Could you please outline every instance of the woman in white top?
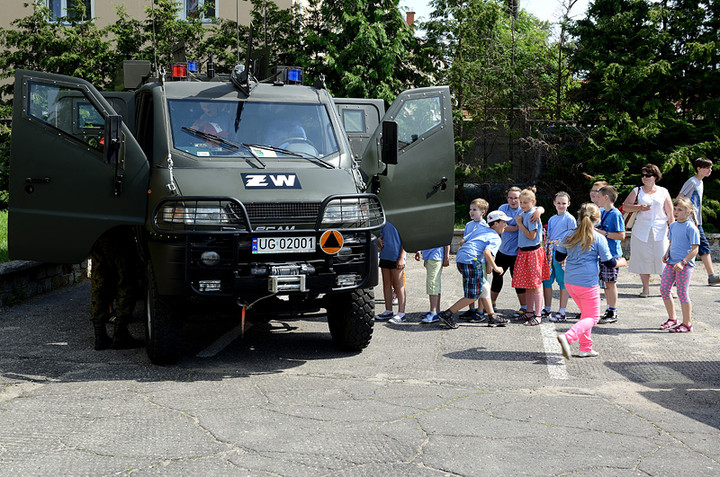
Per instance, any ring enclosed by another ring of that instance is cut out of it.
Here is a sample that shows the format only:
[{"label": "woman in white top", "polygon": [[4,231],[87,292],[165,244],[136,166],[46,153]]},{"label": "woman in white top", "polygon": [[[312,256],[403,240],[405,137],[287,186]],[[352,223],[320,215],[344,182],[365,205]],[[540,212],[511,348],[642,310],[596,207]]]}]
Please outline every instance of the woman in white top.
[{"label": "woman in white top", "polygon": [[628,267],[629,272],[641,274],[642,290],[639,296],[644,298],[649,296],[649,284],[650,274],[662,274],[664,266],[662,258],[668,246],[668,226],[674,221],[672,201],[668,190],[655,184],[663,177],[658,167],[652,164],[647,164],[641,170],[642,187],[634,188],[623,204],[623,210],[627,212],[638,211],[631,233],[631,256]]}]

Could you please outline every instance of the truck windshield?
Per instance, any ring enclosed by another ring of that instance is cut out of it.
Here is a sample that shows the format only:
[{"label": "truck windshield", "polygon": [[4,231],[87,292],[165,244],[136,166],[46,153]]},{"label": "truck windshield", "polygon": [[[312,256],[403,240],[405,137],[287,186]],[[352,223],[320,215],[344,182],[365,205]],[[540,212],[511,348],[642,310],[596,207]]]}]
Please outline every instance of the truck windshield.
[{"label": "truck windshield", "polygon": [[[174,147],[199,158],[209,158],[296,157],[323,158],[339,152],[339,148],[334,129],[324,105],[312,104],[184,99],[168,101]],[[219,141],[215,141],[193,131],[225,139],[229,143],[253,145],[251,151],[244,147],[229,147]]]}]

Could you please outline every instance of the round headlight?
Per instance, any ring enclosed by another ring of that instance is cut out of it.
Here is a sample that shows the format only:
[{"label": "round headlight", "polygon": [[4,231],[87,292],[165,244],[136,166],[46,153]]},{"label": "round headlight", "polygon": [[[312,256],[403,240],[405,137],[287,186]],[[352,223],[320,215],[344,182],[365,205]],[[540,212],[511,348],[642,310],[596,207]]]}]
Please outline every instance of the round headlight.
[{"label": "round headlight", "polygon": [[201,261],[203,265],[208,266],[214,266],[220,264],[220,256],[217,252],[211,251],[206,251],[201,254]]}]

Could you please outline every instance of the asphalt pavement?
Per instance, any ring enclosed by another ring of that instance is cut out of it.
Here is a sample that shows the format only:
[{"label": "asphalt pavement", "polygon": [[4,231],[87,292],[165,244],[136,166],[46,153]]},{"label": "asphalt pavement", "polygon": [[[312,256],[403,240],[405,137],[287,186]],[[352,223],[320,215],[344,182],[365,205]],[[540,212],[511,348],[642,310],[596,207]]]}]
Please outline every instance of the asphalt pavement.
[{"label": "asphalt pavement", "polygon": [[[463,323],[455,331],[418,323],[428,306],[422,264],[410,260],[407,273],[409,323],[395,324],[376,323],[372,344],[363,353],[344,353],[333,347],[323,314],[282,318],[251,328],[242,339],[233,321],[197,316],[185,327],[184,354],[177,366],[151,366],[143,350],[93,351],[89,311],[89,283],[36,297],[0,313],[0,475],[318,476],[561,475],[623,476],[628,475],[720,475],[720,287],[708,287],[702,266],[696,271],[690,292],[694,307],[694,332],[678,335],[658,330],[666,317],[656,277],[650,299],[639,298],[639,277],[620,271],[619,322],[593,328],[597,358],[564,360],[555,336],[575,321],[529,327],[513,323],[502,329]],[[462,295],[460,277],[453,263],[443,274],[443,307]],[[512,289],[504,289],[498,301],[500,310],[510,313],[518,306]],[[142,336],[143,324],[134,322],[132,332]],[[380,286],[375,290],[378,304],[382,299]],[[578,311],[571,301],[570,316]]]}]

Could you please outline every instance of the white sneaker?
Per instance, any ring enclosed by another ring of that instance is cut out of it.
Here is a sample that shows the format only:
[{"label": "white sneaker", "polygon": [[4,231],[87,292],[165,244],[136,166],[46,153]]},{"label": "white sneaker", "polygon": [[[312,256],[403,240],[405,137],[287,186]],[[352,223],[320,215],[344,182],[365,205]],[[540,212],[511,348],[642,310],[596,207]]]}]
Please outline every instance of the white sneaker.
[{"label": "white sneaker", "polygon": [[580,358],[595,357],[599,356],[598,352],[594,350],[589,350],[591,351],[579,351],[575,356]]},{"label": "white sneaker", "polygon": [[389,323],[395,323],[393,324],[403,323],[407,321],[405,315],[406,314],[399,315],[401,314],[398,314],[394,316],[389,320]]},{"label": "white sneaker", "polygon": [[561,346],[562,353],[565,358],[565,359],[570,360],[571,358],[571,353],[570,346],[565,335],[561,334],[557,336],[557,339]]}]

